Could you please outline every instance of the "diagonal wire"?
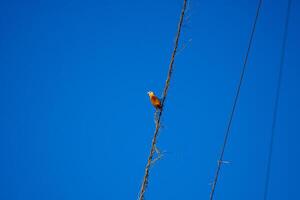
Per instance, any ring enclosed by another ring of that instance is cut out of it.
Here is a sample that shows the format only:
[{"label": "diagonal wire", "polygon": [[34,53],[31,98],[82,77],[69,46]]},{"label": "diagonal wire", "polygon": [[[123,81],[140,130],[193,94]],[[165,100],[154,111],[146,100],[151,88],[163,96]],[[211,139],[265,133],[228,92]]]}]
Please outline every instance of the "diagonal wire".
[{"label": "diagonal wire", "polygon": [[177,51],[181,29],[187,5],[187,0],[183,0],[183,6],[181,12],[180,18],[177,29],[177,35],[176,35],[174,47],[169,65],[169,68],[166,83],[164,88],[163,95],[161,103],[161,109],[159,112],[158,117],[156,120],[156,125],[151,145],[151,148],[147,163],[145,168],[145,172],[139,195],[139,200],[144,200],[144,196],[147,186],[149,177],[149,173],[155,151],[155,147],[157,140],[158,133],[159,133],[161,118],[163,111],[164,105],[169,87],[172,74],[173,70],[173,66],[175,59],[175,58]]},{"label": "diagonal wire", "polygon": [[259,0],[258,5],[256,10],[256,14],[252,28],[250,37],[247,50],[245,59],[244,60],[243,67],[240,76],[240,78],[237,89],[233,105],[230,115],[225,135],[223,144],[221,149],[221,153],[220,155],[215,173],[214,182],[213,180],[210,196],[210,200],[212,200],[213,199],[216,186],[219,176],[221,167],[223,163],[223,159],[225,150],[230,132],[233,118],[236,108],[237,103],[239,98],[241,88],[243,81],[246,68],[249,55],[252,44],[253,39],[256,28],[257,21],[259,16],[262,0]]},{"label": "diagonal wire", "polygon": [[265,180],[264,193],[264,198],[262,199],[267,200],[268,198],[268,194],[269,186],[270,176],[272,161],[273,149],[275,134],[275,130],[277,121],[278,109],[280,93],[280,91],[282,83],[282,78],[283,68],[284,64],[286,47],[288,32],[288,27],[290,15],[291,4],[291,0],[288,0],[287,11],[284,28],[283,39],[281,49],[281,55],[279,69],[278,79],[276,91],[275,102],[273,112],[272,124],[270,142],[269,147],[269,151],[267,163],[267,168]]}]

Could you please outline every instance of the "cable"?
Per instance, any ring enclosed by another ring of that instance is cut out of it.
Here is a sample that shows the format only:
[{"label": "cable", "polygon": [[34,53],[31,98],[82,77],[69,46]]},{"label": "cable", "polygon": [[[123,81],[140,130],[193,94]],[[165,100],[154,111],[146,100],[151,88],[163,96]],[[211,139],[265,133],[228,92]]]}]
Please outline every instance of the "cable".
[{"label": "cable", "polygon": [[221,153],[219,158],[215,175],[211,190],[210,196],[210,200],[212,200],[213,199],[215,190],[219,175],[221,167],[223,163],[223,159],[225,150],[230,132],[233,118],[236,108],[237,103],[239,98],[241,88],[245,72],[250,51],[252,44],[253,39],[256,28],[256,26],[262,2],[262,0],[259,0],[256,12],[256,14],[249,41],[245,59],[244,58],[244,62],[237,89],[233,105],[228,123],[227,128],[225,135],[223,144],[221,149]]},{"label": "cable", "polygon": [[140,192],[138,200],[144,200],[144,196],[147,186],[149,177],[149,173],[153,158],[155,150],[155,146],[157,141],[157,137],[159,132],[160,126],[161,118],[163,111],[164,105],[168,90],[173,70],[173,66],[178,46],[181,29],[182,26],[185,13],[187,4],[187,0],[183,0],[183,6],[181,12],[180,19],[178,25],[174,48],[172,54],[169,66],[169,68],[166,83],[164,88],[163,95],[161,103],[161,109],[159,112],[158,118],[156,120],[156,125],[153,138],[152,141],[151,148],[147,163],[145,168],[145,172]]},{"label": "cable", "polygon": [[269,183],[270,179],[270,174],[272,162],[273,149],[275,134],[276,123],[277,121],[278,109],[280,93],[280,89],[282,84],[282,76],[284,63],[286,47],[288,32],[288,27],[290,14],[291,4],[291,0],[288,0],[288,2],[286,18],[284,27],[283,40],[281,48],[281,54],[279,70],[277,86],[275,100],[273,115],[272,121],[271,134],[269,147],[269,151],[267,163],[267,168],[265,181],[264,194],[264,200],[267,200],[268,196]]}]

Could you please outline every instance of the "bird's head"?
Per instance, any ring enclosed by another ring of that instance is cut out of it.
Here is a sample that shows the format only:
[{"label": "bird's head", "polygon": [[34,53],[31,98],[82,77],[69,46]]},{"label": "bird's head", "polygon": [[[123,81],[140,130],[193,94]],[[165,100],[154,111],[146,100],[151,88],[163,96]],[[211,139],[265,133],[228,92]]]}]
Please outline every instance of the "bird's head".
[{"label": "bird's head", "polygon": [[154,95],[155,94],[151,91],[147,92],[147,93],[150,97]]}]

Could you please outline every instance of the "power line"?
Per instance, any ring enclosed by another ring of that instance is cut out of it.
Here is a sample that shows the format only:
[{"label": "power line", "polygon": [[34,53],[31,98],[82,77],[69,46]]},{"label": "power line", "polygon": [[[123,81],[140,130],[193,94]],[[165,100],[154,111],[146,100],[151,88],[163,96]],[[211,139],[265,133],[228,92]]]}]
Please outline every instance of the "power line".
[{"label": "power line", "polygon": [[237,103],[239,98],[241,88],[243,81],[246,68],[249,55],[252,44],[258,18],[260,11],[262,0],[259,0],[258,5],[256,11],[256,15],[254,21],[253,27],[252,28],[250,37],[247,50],[246,55],[243,66],[240,76],[240,78],[233,105],[230,115],[225,135],[223,143],[221,150],[221,153],[219,158],[215,175],[211,190],[210,196],[210,200],[212,200],[213,199],[216,186],[218,180],[221,167],[223,163],[223,159],[225,150],[230,132],[233,118],[236,108]]},{"label": "power line", "polygon": [[267,163],[267,168],[265,181],[264,196],[264,200],[267,200],[268,196],[269,185],[271,168],[272,162],[273,149],[275,134],[275,130],[277,121],[278,109],[280,93],[280,91],[282,83],[282,76],[284,63],[285,57],[286,47],[288,32],[288,27],[290,15],[291,4],[291,0],[288,0],[287,11],[284,28],[283,39],[281,49],[281,56],[280,61],[278,78],[276,91],[275,102],[273,112],[271,135],[269,147],[269,151]]},{"label": "power line", "polygon": [[161,109],[159,112],[158,117],[156,120],[156,125],[152,141],[151,148],[147,163],[145,168],[145,172],[140,192],[138,200],[144,200],[144,196],[147,186],[149,177],[149,173],[152,162],[153,156],[154,156],[155,148],[160,127],[161,119],[161,118],[163,111],[165,101],[169,87],[172,73],[173,71],[173,66],[178,46],[181,29],[182,26],[185,13],[187,4],[187,0],[183,0],[183,6],[181,12],[180,19],[178,24],[177,33],[175,41],[174,48],[172,53],[170,62],[169,67],[166,83],[164,88],[163,95],[161,103]]}]

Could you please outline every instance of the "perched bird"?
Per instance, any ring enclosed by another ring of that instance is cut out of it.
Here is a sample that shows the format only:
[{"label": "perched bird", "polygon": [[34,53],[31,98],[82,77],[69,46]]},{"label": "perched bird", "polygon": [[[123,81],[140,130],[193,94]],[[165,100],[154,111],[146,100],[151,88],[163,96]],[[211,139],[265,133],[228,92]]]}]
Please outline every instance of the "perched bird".
[{"label": "perched bird", "polygon": [[149,91],[147,94],[149,95],[151,103],[156,109],[161,109],[162,107],[160,99],[156,96],[155,95],[152,91]]}]

